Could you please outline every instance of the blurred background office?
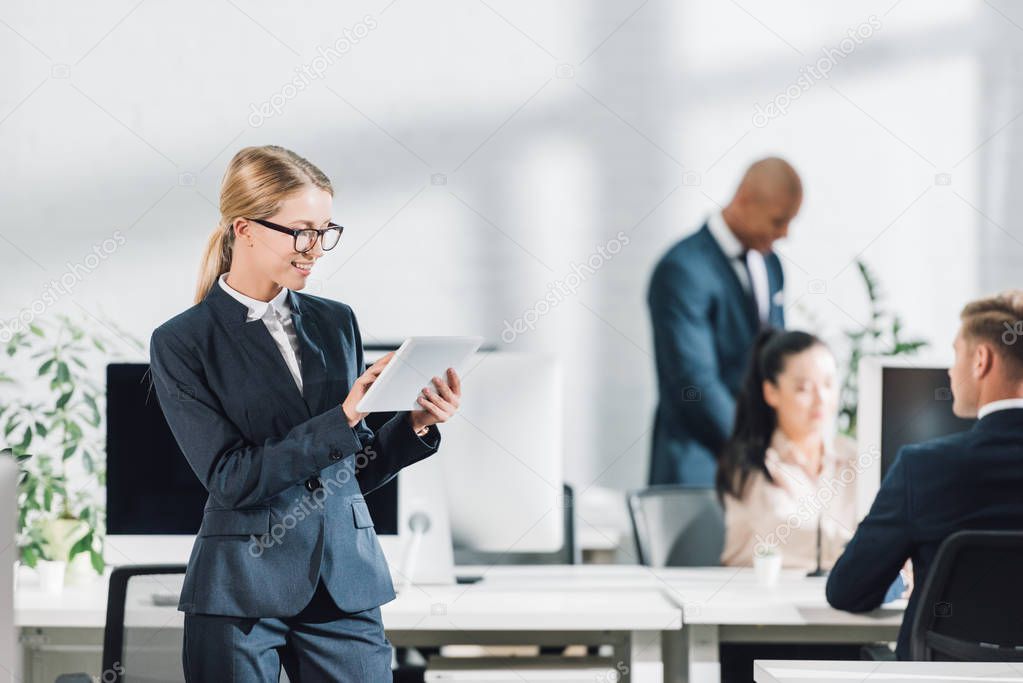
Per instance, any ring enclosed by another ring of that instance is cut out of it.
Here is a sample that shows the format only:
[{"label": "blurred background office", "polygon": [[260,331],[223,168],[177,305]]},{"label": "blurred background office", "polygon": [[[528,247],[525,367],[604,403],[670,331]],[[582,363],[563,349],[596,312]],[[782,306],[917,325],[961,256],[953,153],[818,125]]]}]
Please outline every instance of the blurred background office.
[{"label": "blurred background office", "polygon": [[[931,342],[934,354],[947,361],[963,303],[1017,283],[1023,234],[1012,218],[1020,212],[1022,87],[1018,84],[1023,8],[1004,1],[812,3],[724,2],[545,3],[404,1],[284,4],[235,0],[170,4],[144,0],[91,6],[19,2],[0,9],[0,56],[6,64],[0,98],[3,287],[0,304],[3,335],[61,311],[84,321],[111,321],[138,339],[192,302],[200,250],[217,219],[218,186],[227,160],[242,146],[271,143],[294,149],[321,167],[337,187],[334,220],[346,226],[343,243],[318,266],[306,291],[347,302],[357,311],[366,343],[399,341],[410,334],[482,334],[499,349],[557,354],[564,367],[564,476],[582,496],[591,488],[634,489],[646,482],[656,389],[644,288],[660,254],[728,200],[748,163],[767,154],[783,154],[803,177],[805,200],[788,239],[776,246],[786,271],[786,317],[789,327],[812,329],[833,345],[842,363],[846,334],[871,323],[867,291],[855,261],[868,263],[909,334]],[[146,353],[125,342],[110,353],[141,362]]]},{"label": "blurred background office", "polygon": [[[91,535],[75,539],[79,559],[102,568],[100,541],[107,495],[105,436],[130,433],[105,404],[108,362],[146,364],[152,328],[192,305],[201,250],[217,223],[220,182],[229,159],[241,147],[276,143],[320,166],[335,185],[334,221],[346,226],[342,242],[318,264],[305,291],[352,305],[366,344],[384,348],[412,335],[482,334],[492,350],[531,354],[477,369],[479,404],[467,382],[460,424],[449,425],[446,444],[464,444],[441,477],[448,487],[497,478],[437,515],[481,522],[472,531],[480,549],[498,555],[530,550],[529,531],[560,541],[561,479],[574,488],[575,550],[605,549],[607,561],[676,565],[668,550],[633,547],[626,495],[647,483],[657,388],[646,291],[653,267],[666,251],[729,201],[744,170],[755,160],[777,154],[792,163],[803,183],[803,202],[787,238],[774,245],[785,272],[784,312],[787,328],[813,331],[834,351],[843,385],[839,428],[849,430],[856,405],[849,354],[898,351],[929,374],[916,384],[874,368],[859,440],[883,451],[875,480],[903,443],[935,436],[931,422],[909,436],[889,428],[909,421],[897,390],[951,414],[945,375],[964,303],[1019,284],[1023,171],[1023,6],[1008,0],[893,0],[835,3],[752,0],[518,3],[505,0],[304,2],[114,0],[97,4],[17,2],[0,7],[0,213],[0,350],[0,397],[1,446],[52,454],[53,470],[34,472],[17,524],[21,559],[71,552],[36,534],[23,516],[58,519],[65,501]],[[494,419],[495,387],[515,383],[500,399],[523,406],[521,421],[540,425],[549,452],[530,449],[529,433]],[[64,612],[59,599],[36,591],[20,623]],[[45,432],[31,416],[71,405],[76,426]],[[678,628],[679,609],[665,607],[634,629]],[[527,514],[500,514],[525,499],[518,491],[543,480],[547,498],[529,497]],[[464,464],[477,447],[516,473]],[[135,562],[152,559],[109,542],[106,560]],[[720,548],[703,553],[682,564],[717,565]],[[171,482],[185,470],[130,473]],[[396,534],[397,520],[376,519],[380,535]],[[515,365],[535,357],[535,380]],[[581,622],[599,630],[608,610]],[[404,490],[434,490],[412,476]],[[524,610],[540,614],[546,603],[523,601]],[[750,579],[742,610],[759,594]],[[73,664],[51,661],[53,671],[74,671]],[[120,508],[119,523],[133,520],[132,508]],[[117,445],[120,453],[138,453],[137,443]],[[823,589],[810,586],[825,615]],[[769,603],[763,619],[786,612]],[[528,613],[523,631],[544,620]]]}]

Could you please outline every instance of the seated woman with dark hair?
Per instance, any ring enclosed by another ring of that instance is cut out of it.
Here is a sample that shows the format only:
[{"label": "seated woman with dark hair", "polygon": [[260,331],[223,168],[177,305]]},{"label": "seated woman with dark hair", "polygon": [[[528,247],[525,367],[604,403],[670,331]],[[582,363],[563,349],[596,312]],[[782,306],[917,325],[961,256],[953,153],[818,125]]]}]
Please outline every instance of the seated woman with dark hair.
[{"label": "seated woman with dark hair", "polygon": [[856,502],[857,459],[854,441],[835,433],[839,385],[835,357],[819,338],[800,331],[765,331],[757,338],[743,390],[739,396],[734,430],[720,457],[716,483],[725,511],[726,538],[721,560],[725,566],[752,566],[754,554],[772,548],[781,553],[784,568],[815,569],[819,528],[822,568],[830,569],[853,534],[857,525]]}]

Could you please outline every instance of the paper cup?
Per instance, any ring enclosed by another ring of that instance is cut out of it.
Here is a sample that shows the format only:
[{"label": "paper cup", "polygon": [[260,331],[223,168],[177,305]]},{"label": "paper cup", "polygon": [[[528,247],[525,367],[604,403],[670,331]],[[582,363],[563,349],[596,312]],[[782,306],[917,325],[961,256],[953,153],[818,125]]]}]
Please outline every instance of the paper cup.
[{"label": "paper cup", "polygon": [[756,577],[759,584],[766,587],[771,587],[777,584],[781,572],[783,559],[781,553],[777,551],[771,554],[761,555],[754,555],[753,565]]}]

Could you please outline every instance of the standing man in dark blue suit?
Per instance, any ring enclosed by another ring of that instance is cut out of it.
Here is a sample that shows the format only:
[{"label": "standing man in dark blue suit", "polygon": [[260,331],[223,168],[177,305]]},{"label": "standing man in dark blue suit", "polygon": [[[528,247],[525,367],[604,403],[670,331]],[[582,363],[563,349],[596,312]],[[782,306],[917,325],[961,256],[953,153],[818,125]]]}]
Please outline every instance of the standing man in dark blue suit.
[{"label": "standing man in dark blue suit", "polygon": [[756,333],[764,326],[784,327],[782,295],[784,277],[779,259],[771,250],[774,242],[787,235],[789,224],[798,212],[803,196],[799,176],[788,162],[772,156],[755,162],[746,172],[731,202],[722,211],[712,214],[698,231],[673,246],[655,267],[648,291],[658,379],[659,401],[655,421],[649,482],[653,484],[688,484],[713,486],[718,452],[730,434],[734,419],[735,403]]},{"label": "standing man in dark blue suit", "polygon": [[[953,397],[953,412],[960,417],[979,417],[971,430],[902,448],[886,475],[872,507],[831,572],[827,585],[827,601],[835,608],[859,613],[877,608],[907,559],[912,559],[915,586],[923,586],[942,540],[960,530],[1023,530],[1023,337],[1019,333],[1023,318],[1023,291],[1017,290],[968,304],[961,313],[962,325],[954,343],[955,363],[949,372]],[[896,653],[900,660],[909,657],[909,631],[914,617],[918,592],[911,595],[898,637]]]}]

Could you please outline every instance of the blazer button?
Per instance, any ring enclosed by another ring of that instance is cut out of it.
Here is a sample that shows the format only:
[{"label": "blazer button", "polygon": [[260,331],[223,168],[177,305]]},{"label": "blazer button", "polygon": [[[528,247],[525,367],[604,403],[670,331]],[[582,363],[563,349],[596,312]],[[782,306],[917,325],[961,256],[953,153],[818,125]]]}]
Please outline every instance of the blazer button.
[{"label": "blazer button", "polygon": [[332,451],[329,456],[332,460],[336,461],[341,459],[342,457],[342,453],[338,451]]},{"label": "blazer button", "polygon": [[307,490],[311,492],[321,488],[321,483],[318,477],[312,477],[305,482],[305,486]]}]

